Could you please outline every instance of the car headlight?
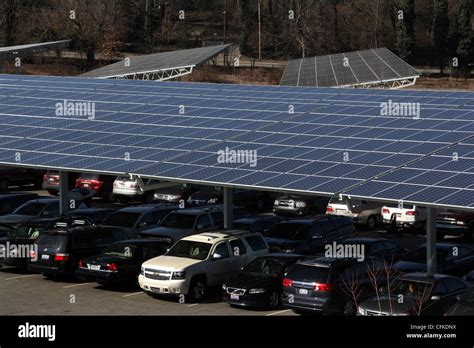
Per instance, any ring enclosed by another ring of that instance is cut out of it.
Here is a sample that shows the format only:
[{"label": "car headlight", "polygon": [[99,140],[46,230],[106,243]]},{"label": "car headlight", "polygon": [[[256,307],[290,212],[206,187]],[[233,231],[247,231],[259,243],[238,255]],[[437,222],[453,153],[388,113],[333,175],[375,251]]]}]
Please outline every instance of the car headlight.
[{"label": "car headlight", "polygon": [[186,275],[186,272],[184,271],[180,271],[178,272],[173,272],[172,274],[172,278],[170,279],[175,280],[180,280],[185,279]]},{"label": "car headlight", "polygon": [[253,288],[249,290],[249,294],[258,294],[265,293],[265,289],[261,288]]},{"label": "car headlight", "polygon": [[209,199],[208,202],[208,203],[213,204],[217,203],[218,198],[211,198],[213,199]]},{"label": "car headlight", "polygon": [[457,221],[456,224],[459,225],[465,225],[465,222],[463,221]]},{"label": "car headlight", "polygon": [[180,198],[180,195],[168,195],[168,200],[176,200]]},{"label": "car headlight", "polygon": [[279,200],[275,200],[274,203],[274,205],[279,205]]},{"label": "car headlight", "polygon": [[297,208],[302,208],[306,207],[306,202],[298,201],[297,200],[295,204]]},{"label": "car headlight", "polygon": [[286,253],[294,253],[296,249],[294,248],[289,248],[282,250]]},{"label": "car headlight", "polygon": [[226,284],[222,284],[222,288],[223,290],[227,290],[227,288]]},{"label": "car headlight", "polygon": [[365,310],[363,308],[359,307],[358,308],[358,313],[363,316],[365,316]]}]

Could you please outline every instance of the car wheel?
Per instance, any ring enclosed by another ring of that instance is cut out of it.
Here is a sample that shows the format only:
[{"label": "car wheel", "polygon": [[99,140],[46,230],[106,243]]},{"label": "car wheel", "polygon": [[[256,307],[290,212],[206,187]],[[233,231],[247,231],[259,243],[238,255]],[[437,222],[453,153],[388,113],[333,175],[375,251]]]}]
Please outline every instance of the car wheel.
[{"label": "car wheel", "polygon": [[195,277],[191,282],[189,290],[188,295],[192,301],[199,302],[203,300],[206,294],[206,287],[207,285],[205,279],[202,277]]},{"label": "car wheel", "polygon": [[368,217],[367,222],[367,228],[372,231],[373,230],[376,228],[377,224],[377,220],[375,216],[373,215],[372,215]]},{"label": "car wheel", "polygon": [[5,179],[1,181],[0,182],[0,191],[7,191],[9,187],[8,182],[9,181]]},{"label": "car wheel", "polygon": [[345,304],[342,309],[342,314],[345,316],[354,316],[356,313],[355,306],[350,302],[345,303]]},{"label": "car wheel", "polygon": [[270,295],[268,301],[268,307],[271,309],[275,309],[279,307],[280,301],[280,296],[278,292],[277,291],[273,291]]}]

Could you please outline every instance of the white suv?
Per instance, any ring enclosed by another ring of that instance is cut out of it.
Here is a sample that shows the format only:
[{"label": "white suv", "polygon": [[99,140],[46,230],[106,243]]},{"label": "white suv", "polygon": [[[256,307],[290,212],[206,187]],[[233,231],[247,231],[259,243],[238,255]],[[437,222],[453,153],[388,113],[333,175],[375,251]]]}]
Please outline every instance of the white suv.
[{"label": "white suv", "polygon": [[356,199],[352,199],[348,197],[332,196],[326,209],[326,214],[340,216],[344,216],[352,218],[354,224],[366,226],[369,230],[374,230],[382,221],[381,212],[382,204],[379,203]]},{"label": "white suv", "polygon": [[412,205],[387,205],[382,207],[382,214],[384,226],[387,231],[391,231],[401,229],[425,229],[426,222],[427,216],[427,211],[426,207],[422,206]]},{"label": "white suv", "polygon": [[143,263],[138,280],[140,286],[148,295],[185,295],[196,302],[202,300],[208,287],[221,284],[235,275],[248,263],[255,258],[268,253],[268,246],[260,233],[254,233],[242,231],[224,231],[222,232],[207,232],[186,237],[180,240],[164,255],[154,258]]}]

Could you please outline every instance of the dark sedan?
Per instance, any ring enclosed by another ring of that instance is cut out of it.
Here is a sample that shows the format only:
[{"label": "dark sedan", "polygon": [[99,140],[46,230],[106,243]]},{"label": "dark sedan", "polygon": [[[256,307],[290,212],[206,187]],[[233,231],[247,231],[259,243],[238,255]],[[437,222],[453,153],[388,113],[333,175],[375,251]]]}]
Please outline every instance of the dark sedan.
[{"label": "dark sedan", "polygon": [[380,238],[359,237],[357,238],[350,238],[345,240],[340,243],[346,245],[358,245],[363,246],[364,254],[365,256],[369,256],[381,258],[387,261],[387,263],[395,262],[408,252],[406,249],[402,248],[394,242],[388,239]]},{"label": "dark sedan", "polygon": [[164,254],[173,244],[167,239],[132,239],[111,244],[101,255],[89,257],[80,260],[78,269],[76,271],[76,277],[80,279],[92,280],[105,285],[135,285],[141,268],[142,263],[150,259]]},{"label": "dark sedan", "polygon": [[[437,257],[437,272],[461,277],[474,268],[474,249],[460,244],[436,243]],[[419,272],[426,272],[426,262],[427,258],[426,253],[427,248],[425,244],[423,244],[413,251],[407,254],[398,262],[393,267],[400,272],[404,273]]]},{"label": "dark sedan", "polygon": [[457,296],[465,292],[471,285],[459,278],[447,275],[438,274],[431,276],[424,273],[412,273],[401,276],[397,282],[390,287],[384,287],[380,295],[372,297],[359,305],[358,311],[359,315],[370,316],[381,316],[393,315],[395,316],[442,315],[457,302]]},{"label": "dark sedan", "polygon": [[285,272],[303,256],[294,254],[288,254],[276,253],[266,255],[258,258],[249,263],[238,275],[227,282],[223,286],[223,300],[232,305],[254,307],[260,307],[277,308],[280,304],[280,299],[282,291],[282,282]]}]

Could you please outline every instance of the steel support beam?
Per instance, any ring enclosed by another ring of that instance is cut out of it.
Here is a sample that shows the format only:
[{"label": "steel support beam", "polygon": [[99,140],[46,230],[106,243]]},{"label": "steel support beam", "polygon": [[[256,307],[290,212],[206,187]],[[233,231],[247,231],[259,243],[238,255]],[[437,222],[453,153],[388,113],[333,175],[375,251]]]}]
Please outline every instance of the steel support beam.
[{"label": "steel support beam", "polygon": [[427,273],[433,276],[436,272],[436,262],[437,264],[436,255],[436,209],[431,207],[427,209],[426,233],[427,239]]},{"label": "steel support beam", "polygon": [[68,187],[69,187],[68,180],[68,172],[62,171],[60,171],[59,174],[60,178],[59,191],[59,201],[60,215],[66,214],[69,210]]},{"label": "steel support beam", "polygon": [[223,192],[224,214],[224,228],[227,229],[232,229],[233,227],[233,195],[232,188],[223,187]]}]

